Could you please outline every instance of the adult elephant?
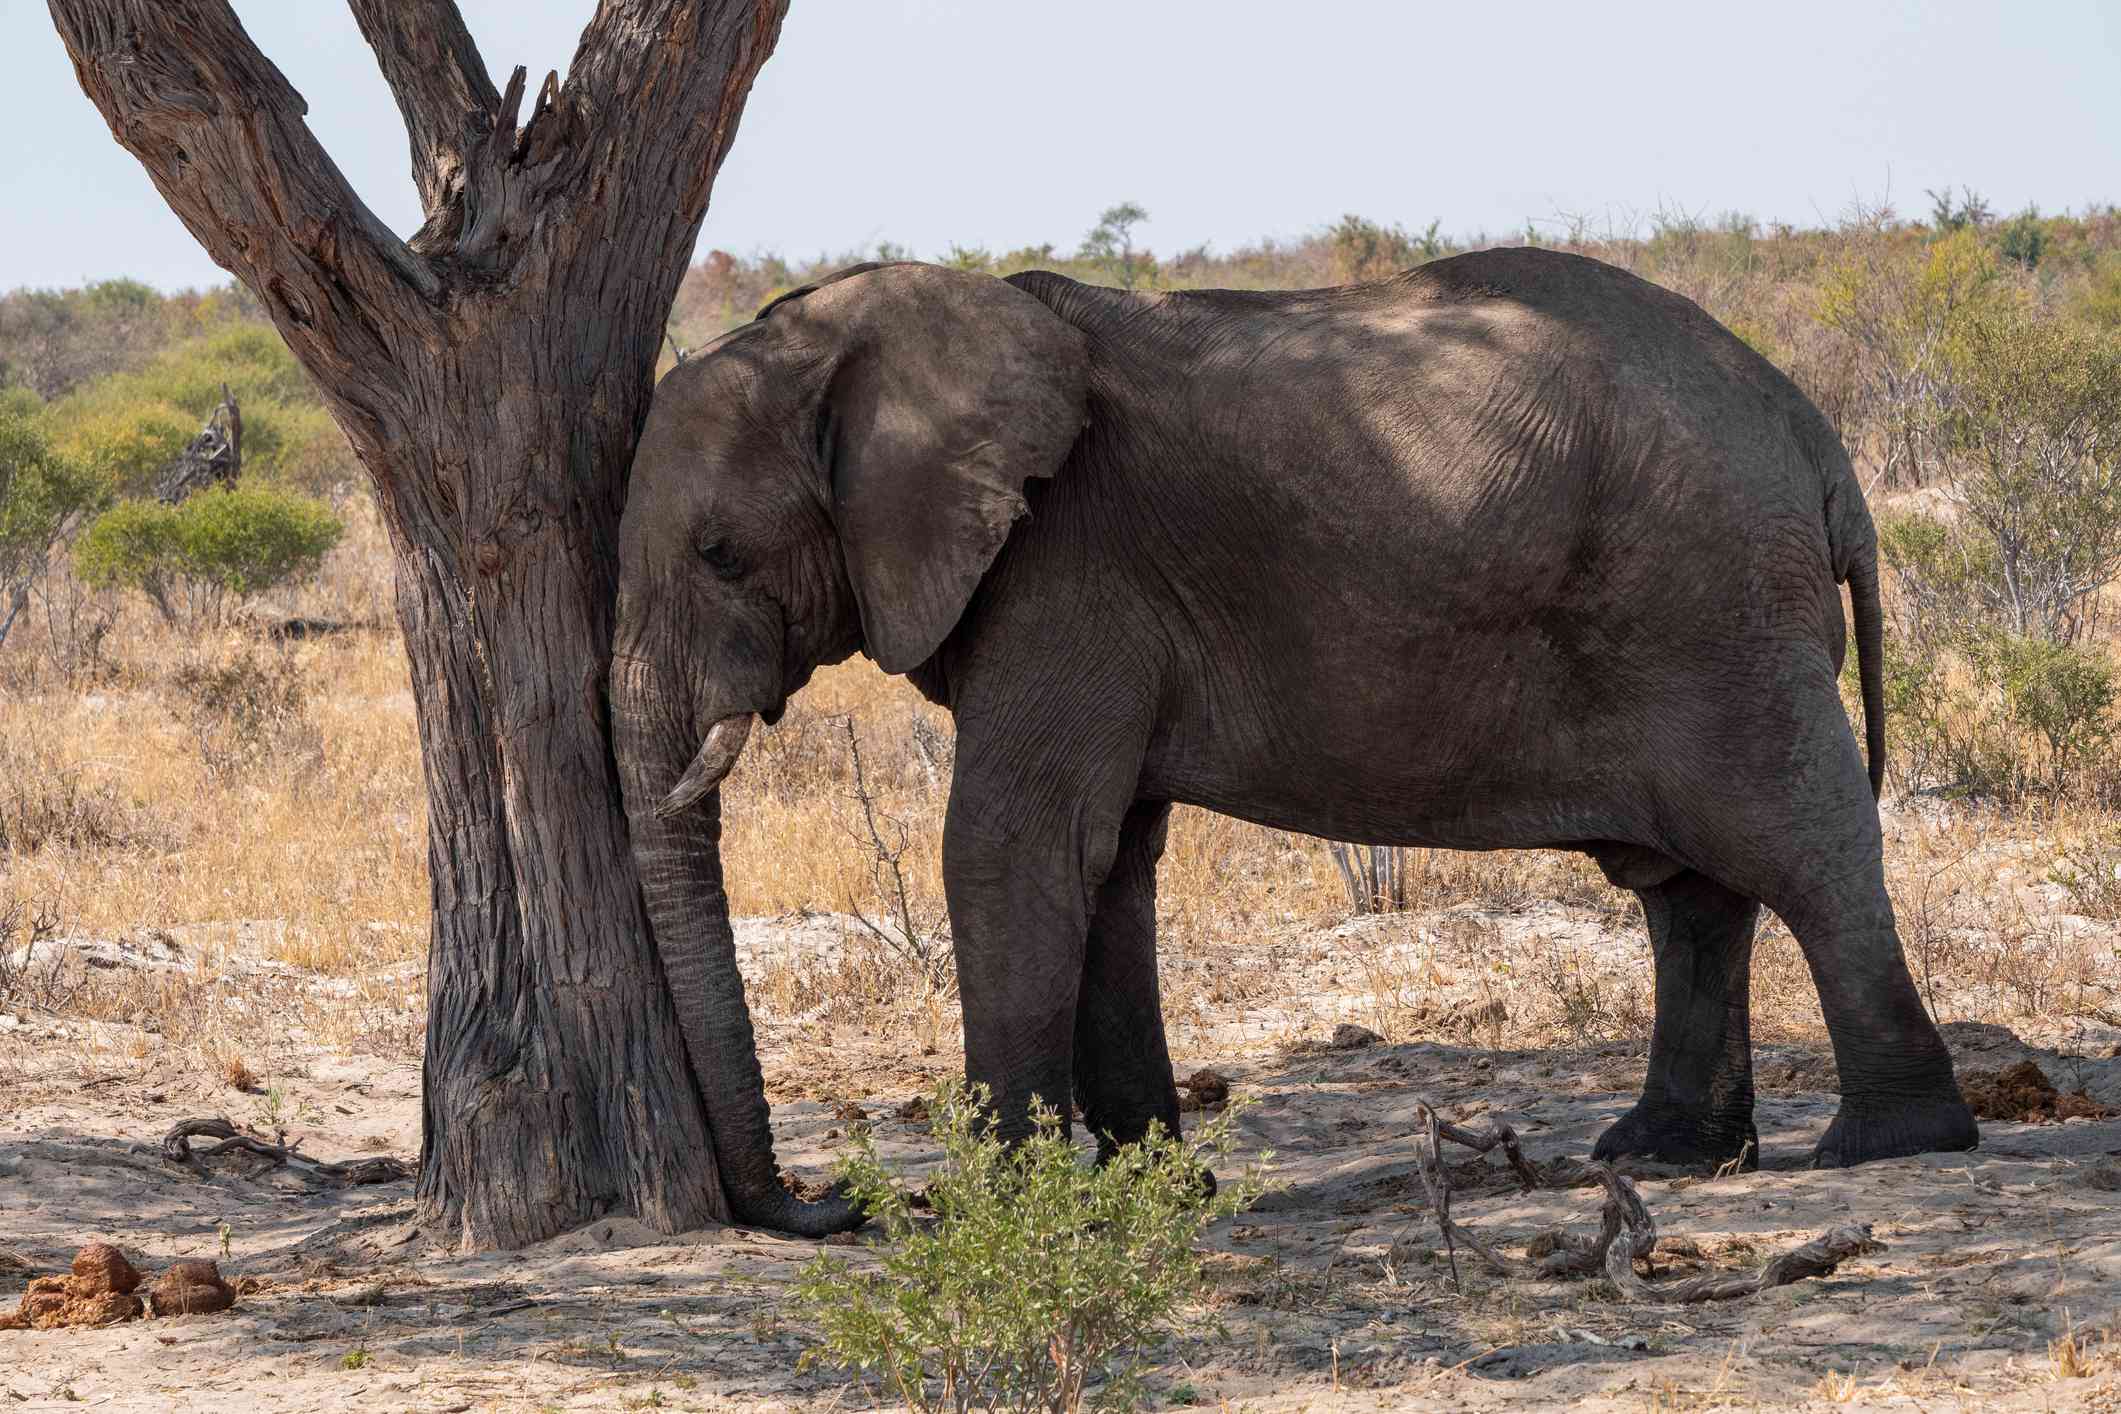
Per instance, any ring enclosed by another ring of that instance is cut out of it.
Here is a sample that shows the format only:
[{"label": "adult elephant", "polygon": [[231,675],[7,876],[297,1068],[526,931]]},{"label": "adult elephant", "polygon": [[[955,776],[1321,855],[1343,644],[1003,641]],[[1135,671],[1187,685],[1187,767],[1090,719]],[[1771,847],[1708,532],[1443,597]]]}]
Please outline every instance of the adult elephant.
[{"label": "adult elephant", "polygon": [[[959,735],[943,852],[971,1078],[991,1085],[1005,1129],[1022,1132],[1028,1098],[1077,1102],[1104,1146],[1179,1120],[1153,959],[1155,874],[1173,801],[1340,840],[1415,846],[1580,848],[1641,898],[1656,959],[1656,1013],[1646,1091],[1596,1152],[1702,1163],[1750,1155],[1755,1142],[1748,1014],[1749,953],[1763,903],[1796,933],[1821,997],[1839,1068],[1843,1103],[1815,1158],[1836,1165],[1976,1144],[1977,1129],[1906,969],[1881,871],[1880,621],[1874,528],[1842,447],[1823,417],[1780,373],[1686,300],[1594,260],[1512,248],[1442,260],[1380,283],[1300,293],[1123,293],[1037,272],[1002,280],[918,264],[860,265],[778,300],[664,379],[640,444],[625,512],[612,700],[622,776],[651,913],[736,1213],[755,1223],[817,1233],[854,1219],[844,1203],[796,1204],[777,1183],[763,1092],[721,884],[718,790],[756,715],[771,724],[816,668],[862,651],[954,712]],[[1839,583],[1851,584],[1869,750],[1868,776],[1836,688],[1846,640]]]}]

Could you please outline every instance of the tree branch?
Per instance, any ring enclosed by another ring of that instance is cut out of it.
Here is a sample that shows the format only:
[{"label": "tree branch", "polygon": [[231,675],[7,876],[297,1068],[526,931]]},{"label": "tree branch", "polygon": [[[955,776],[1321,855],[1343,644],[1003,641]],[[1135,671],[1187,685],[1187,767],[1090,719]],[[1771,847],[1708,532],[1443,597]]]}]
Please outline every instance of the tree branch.
[{"label": "tree branch", "polygon": [[120,144],[137,157],[174,212],[219,265],[237,275],[264,300],[276,326],[334,403],[349,434],[382,443],[393,382],[383,378],[397,363],[377,312],[441,298],[441,278],[369,211],[306,125],[306,103],[253,43],[226,0],[47,0],[84,92],[102,113]]},{"label": "tree branch", "polygon": [[350,8],[396,100],[408,131],[414,180],[428,218],[438,215],[462,172],[468,149],[492,127],[501,99],[454,0],[349,0]]},{"label": "tree branch", "polygon": [[652,202],[670,243],[689,247],[705,211],[715,175],[729,148],[751,85],[776,43],[789,0],[601,0],[579,43],[561,103],[585,127],[626,131],[640,127],[644,113],[655,113],[664,141],[614,143],[599,153],[588,174],[595,209],[613,224],[642,218],[641,202]]}]

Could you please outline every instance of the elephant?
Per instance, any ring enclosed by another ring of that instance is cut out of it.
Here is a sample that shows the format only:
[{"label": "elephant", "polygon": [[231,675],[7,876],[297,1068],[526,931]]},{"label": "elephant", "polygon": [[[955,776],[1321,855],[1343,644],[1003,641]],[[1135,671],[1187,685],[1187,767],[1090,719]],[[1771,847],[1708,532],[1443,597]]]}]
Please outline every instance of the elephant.
[{"label": "elephant", "polygon": [[[1379,282],[1297,292],[1123,292],[1036,271],[1001,278],[919,263],[861,264],[784,295],[664,376],[644,425],[623,510],[610,698],[616,759],[644,894],[733,1209],[743,1221],[813,1235],[859,1221],[843,1199],[797,1202],[778,1183],[761,1078],[723,893],[719,790],[756,718],[771,725],[816,669],[861,652],[954,714],[958,736],[942,846],[969,1077],[988,1086],[1003,1135],[1024,1134],[1031,1097],[1081,1114],[1104,1152],[1180,1120],[1155,971],[1156,872],[1174,802],[1331,839],[1399,846],[1581,850],[1640,901],[1655,959],[1655,1010],[1644,1093],[1598,1140],[1595,1155],[1699,1164],[1757,1160],[1747,978],[1761,908],[1787,922],[1815,980],[1839,1069],[1841,1104],[1812,1161],[1833,1166],[1976,1145],[1979,1133],[1902,955],[1882,864],[1881,610],[1875,529],[1843,445],[1825,417],[1776,368],[1688,300],[1594,259],[1520,247],[1443,258]],[[1868,761],[1840,697],[1852,618]]]}]

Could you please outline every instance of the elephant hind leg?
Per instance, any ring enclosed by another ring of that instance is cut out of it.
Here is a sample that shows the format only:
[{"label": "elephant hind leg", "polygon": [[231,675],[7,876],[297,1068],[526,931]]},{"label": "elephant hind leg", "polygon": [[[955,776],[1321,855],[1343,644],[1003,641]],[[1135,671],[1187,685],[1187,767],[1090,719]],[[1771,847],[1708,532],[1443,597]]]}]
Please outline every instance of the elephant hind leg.
[{"label": "elephant hind leg", "polygon": [[1874,855],[1865,867],[1840,874],[1795,897],[1777,909],[1798,940],[1819,993],[1841,1080],[1841,1109],[1814,1151],[1815,1167],[1840,1167],[1913,1154],[1970,1150],[1978,1145],[1978,1127],[1957,1086],[1951,1058],[1907,970],[1880,864]]},{"label": "elephant hind leg", "polygon": [[[1682,783],[1668,795],[1674,854],[1703,874],[1776,912],[1798,941],[1818,992],[1840,1074],[1842,1108],[1813,1155],[1820,1166],[1845,1166],[1884,1158],[1974,1148],[1979,1132],[1955,1082],[1951,1058],[1907,971],[1885,881],[1880,823],[1864,763],[1841,707],[1828,662],[1790,665],[1779,681],[1786,734],[1755,732],[1711,774]],[[1659,959],[1660,1013],[1664,977]]]},{"label": "elephant hind leg", "polygon": [[1599,1160],[1639,1157],[1670,1163],[1719,1165],[1735,1159],[1753,1168],[1758,1156],[1749,1021],[1749,970],[1760,905],[1691,870],[1679,870],[1659,882],[1637,886],[1655,959],[1655,1016],[1646,1086],[1637,1104],[1600,1137],[1592,1155]]}]

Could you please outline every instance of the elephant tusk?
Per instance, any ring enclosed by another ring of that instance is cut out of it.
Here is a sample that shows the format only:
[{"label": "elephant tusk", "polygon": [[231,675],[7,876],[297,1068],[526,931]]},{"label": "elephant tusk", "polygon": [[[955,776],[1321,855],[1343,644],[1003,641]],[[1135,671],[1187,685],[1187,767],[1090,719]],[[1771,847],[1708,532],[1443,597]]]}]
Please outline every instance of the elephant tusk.
[{"label": "elephant tusk", "polygon": [[710,728],[697,755],[668,796],[654,808],[658,818],[668,819],[682,813],[719,785],[732,768],[745,745],[754,719],[749,712],[722,718]]}]

